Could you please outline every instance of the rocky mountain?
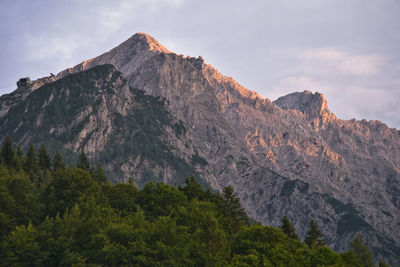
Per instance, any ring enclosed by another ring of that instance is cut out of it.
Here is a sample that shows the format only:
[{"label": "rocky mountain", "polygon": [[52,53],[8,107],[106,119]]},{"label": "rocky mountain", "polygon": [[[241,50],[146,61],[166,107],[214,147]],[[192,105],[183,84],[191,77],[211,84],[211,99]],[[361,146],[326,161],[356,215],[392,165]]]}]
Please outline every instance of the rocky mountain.
[{"label": "rocky mountain", "polygon": [[[45,143],[50,152],[61,151],[69,163],[73,163],[76,158],[76,153],[83,150],[91,158],[105,167],[108,174],[116,181],[120,178],[133,178],[137,184],[142,185],[149,181],[160,180],[167,183],[178,185],[185,181],[185,177],[194,175],[202,177],[200,173],[196,172],[194,160],[201,161],[194,147],[185,136],[186,130],[182,122],[178,120],[168,112],[162,99],[146,95],[142,90],[130,88],[120,72],[111,65],[100,65],[89,70],[77,73],[49,83],[39,88],[32,87],[20,88],[12,94],[2,96],[2,114],[10,114],[0,117],[0,136],[10,135],[21,146],[25,148],[30,144],[37,144]],[[169,146],[174,143],[174,147]]]},{"label": "rocky mountain", "polygon": [[44,78],[0,98],[0,138],[10,135],[12,139],[23,147],[44,142],[52,144],[53,149],[63,149],[65,156],[83,150],[93,159],[103,164],[115,181],[133,178],[138,185],[150,180],[159,180],[178,185],[188,174],[200,177],[204,183],[217,190],[231,184],[238,193],[251,218],[266,224],[278,225],[285,214],[291,219],[300,235],[304,238],[310,220],[314,219],[322,229],[329,244],[338,251],[348,248],[349,242],[359,231],[377,256],[398,265],[400,256],[400,132],[378,121],[341,120],[329,111],[327,102],[321,94],[307,91],[284,96],[273,102],[245,88],[229,77],[225,77],[201,58],[186,57],[172,53],[147,34],[138,33],[117,47],[104,54],[61,72],[55,77]]}]

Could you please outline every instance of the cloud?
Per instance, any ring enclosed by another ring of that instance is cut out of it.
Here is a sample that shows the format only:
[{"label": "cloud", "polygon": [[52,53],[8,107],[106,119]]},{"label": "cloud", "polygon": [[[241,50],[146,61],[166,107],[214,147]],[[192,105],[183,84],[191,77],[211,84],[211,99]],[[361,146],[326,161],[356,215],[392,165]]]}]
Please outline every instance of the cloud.
[{"label": "cloud", "polygon": [[370,75],[375,75],[379,73],[385,61],[382,56],[366,54],[354,55],[340,50],[335,48],[319,48],[317,49],[313,49],[305,52],[300,55],[300,59],[304,60],[304,64],[312,65],[312,67],[318,67],[317,71],[323,71],[328,73],[332,71],[347,75],[361,76]]},{"label": "cloud", "polygon": [[114,32],[118,30],[123,27],[123,25],[131,21],[136,20],[142,17],[153,15],[163,9],[168,8],[177,8],[181,6],[184,2],[183,0],[137,0],[135,1],[127,0],[116,2],[111,2],[111,5],[109,4],[97,7],[97,12],[100,18],[98,23],[101,25],[102,29],[106,33]]},{"label": "cloud", "polygon": [[33,33],[27,33],[24,37],[24,49],[26,52],[25,58],[31,61],[52,60],[55,56],[62,60],[67,60],[67,62],[79,52],[86,50],[95,50],[99,48],[99,43],[111,43],[114,38],[113,34],[121,32],[123,28],[131,28],[138,25],[148,17],[158,16],[168,9],[175,9],[180,7],[185,2],[182,0],[123,0],[119,1],[77,1],[69,8],[65,8],[65,12],[60,13],[61,6],[51,12],[52,16],[47,18],[46,28],[42,25],[38,25]]},{"label": "cloud", "polygon": [[77,49],[81,47],[83,43],[87,42],[88,38],[84,36],[70,35],[72,36],[65,36],[42,34],[37,35],[27,35],[26,38],[27,51],[26,52],[26,59],[33,61],[39,61],[50,58],[56,56],[63,59],[69,59],[73,57]]},{"label": "cloud", "polygon": [[395,127],[400,129],[400,119],[398,115],[400,112],[400,107],[398,104],[400,101],[400,96],[396,90],[386,90],[382,88],[369,87],[358,84],[352,85],[346,83],[346,79],[342,79],[338,75],[336,81],[328,80],[322,80],[317,77],[299,75],[297,76],[291,76],[281,79],[276,87],[270,93],[273,100],[281,96],[292,92],[299,91],[309,90],[313,92],[319,92],[323,94],[328,102],[328,106],[333,113],[341,119],[350,119],[354,118],[359,119],[375,120],[378,119],[388,123],[390,127]]},{"label": "cloud", "polygon": [[399,103],[400,99],[399,91],[400,87],[399,80],[394,78],[399,69],[399,64],[394,60],[390,60],[383,56],[378,54],[354,54],[335,48],[317,48],[298,53],[297,60],[290,70],[285,73],[276,83],[273,90],[267,93],[275,100],[280,96],[296,91],[300,91],[309,90],[313,92],[318,91],[326,96],[330,110],[342,119],[352,119],[350,118],[373,120],[375,119],[382,120],[390,126],[400,128],[400,119],[398,116],[400,109]]}]

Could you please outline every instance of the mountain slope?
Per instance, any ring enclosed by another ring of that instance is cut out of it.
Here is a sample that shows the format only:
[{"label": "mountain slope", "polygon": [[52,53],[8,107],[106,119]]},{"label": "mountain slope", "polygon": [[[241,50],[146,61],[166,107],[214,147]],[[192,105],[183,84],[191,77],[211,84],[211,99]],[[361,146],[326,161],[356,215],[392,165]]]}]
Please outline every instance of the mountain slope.
[{"label": "mountain slope", "polygon": [[[380,256],[390,260],[400,257],[400,133],[377,121],[342,121],[329,111],[327,103],[321,94],[308,92],[290,94],[272,102],[245,88],[230,78],[222,75],[210,65],[205,64],[202,58],[183,57],[170,52],[149,35],[138,33],[119,46],[102,55],[59,73],[54,84],[80,72],[105,63],[114,65],[122,74],[131,88],[139,88],[148,94],[165,100],[165,108],[174,120],[168,127],[162,127],[162,138],[175,155],[193,169],[214,188],[218,189],[231,184],[238,193],[251,217],[266,224],[278,225],[284,214],[291,218],[300,235],[304,237],[310,219],[314,218],[323,230],[330,244],[338,250],[347,249],[348,242],[359,230]],[[83,147],[93,159],[97,160],[108,142],[100,140],[82,145],[84,141],[74,137],[73,147],[66,141],[63,147],[77,151]],[[143,173],[136,171],[139,164],[134,164],[127,149],[128,163],[117,170],[112,168],[115,162],[104,161],[111,175],[143,179]],[[156,173],[164,176],[167,182],[180,183],[174,179],[174,169],[161,165],[156,168]],[[111,139],[121,141],[121,149],[133,141],[125,133]],[[115,98],[115,105],[132,109],[128,97]],[[2,126],[1,138],[14,131],[18,125]],[[176,123],[185,129],[183,136],[174,133],[173,127]],[[12,106],[10,96],[1,98],[2,106],[7,107]],[[21,111],[6,112],[3,107],[0,113],[4,122],[12,113]],[[28,98],[23,99],[22,92],[15,92],[13,98],[27,102]],[[21,144],[28,144],[21,131],[21,136],[15,140]],[[125,122],[111,128],[125,129]],[[100,138],[108,134],[95,130]],[[125,118],[129,118],[133,115],[127,111]],[[28,97],[37,91],[25,93]],[[120,112],[111,110],[111,114]]]},{"label": "mountain slope", "polygon": [[[130,88],[120,73],[111,65],[100,65],[86,71],[74,74],[45,85],[31,92],[19,90],[9,95],[2,96],[1,101],[9,105],[6,115],[0,117],[0,136],[10,135],[13,140],[17,140],[19,145],[26,148],[30,144],[46,144],[50,151],[61,150],[69,163],[74,163],[75,155],[82,150],[96,162],[104,164],[106,170],[117,181],[125,177],[125,182],[129,178],[133,178],[140,185],[160,179],[171,184],[181,184],[187,176],[198,175],[192,164],[187,164],[193,156],[201,160],[189,142],[185,142],[185,128],[181,121],[177,120],[164,108],[164,100],[145,95],[143,91]],[[181,144],[179,153],[168,144],[167,140],[174,140],[175,145]],[[22,102],[18,97],[22,94],[28,94]]]}]

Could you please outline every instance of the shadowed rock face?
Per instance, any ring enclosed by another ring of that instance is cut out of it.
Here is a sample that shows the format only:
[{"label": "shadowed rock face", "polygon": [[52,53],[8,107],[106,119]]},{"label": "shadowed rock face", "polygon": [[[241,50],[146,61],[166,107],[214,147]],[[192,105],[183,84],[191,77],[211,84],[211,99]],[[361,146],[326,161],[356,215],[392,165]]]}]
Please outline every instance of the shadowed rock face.
[{"label": "shadowed rock face", "polygon": [[[145,91],[148,95],[165,99],[165,107],[173,123],[161,127],[163,141],[177,158],[181,159],[214,188],[218,189],[231,184],[239,194],[250,216],[266,224],[278,225],[285,214],[291,219],[300,235],[304,237],[311,219],[315,219],[323,230],[329,244],[337,250],[347,249],[349,242],[359,231],[377,255],[394,263],[400,256],[400,132],[377,121],[338,120],[329,110],[323,95],[307,91],[290,94],[272,102],[245,88],[231,78],[223,76],[203,59],[179,56],[169,51],[149,35],[140,33],[133,36],[121,45],[102,55],[59,73],[55,79],[60,82],[75,73],[106,63],[114,65],[127,82],[126,89],[114,89],[115,101],[111,106],[124,110],[132,110],[135,102],[128,97],[129,88],[137,88]],[[76,151],[83,147],[93,159],[99,158],[106,145],[108,125],[102,131],[94,134],[96,142],[86,143],[75,136],[65,142],[64,147]],[[138,156],[131,155],[115,169],[113,161],[103,163],[112,175],[142,179],[143,173],[137,171],[140,165],[135,161]],[[11,116],[11,107],[18,101],[29,101],[30,90],[1,97],[0,117],[4,121]],[[173,183],[177,166],[156,163],[154,177],[164,176],[166,182]],[[13,132],[18,125],[4,127],[2,123],[1,138]],[[183,134],[177,134],[176,129],[171,126],[178,122],[185,129]],[[82,125],[81,127],[94,130],[96,123]],[[15,141],[25,145],[30,143],[23,138]],[[125,112],[125,118],[130,118],[133,113]],[[121,141],[121,147],[131,143]],[[122,134],[118,140],[128,138]],[[105,100],[114,96],[104,95]],[[110,125],[117,119],[110,118]],[[117,127],[123,129],[126,122]],[[111,110],[110,115],[120,112]]]}]

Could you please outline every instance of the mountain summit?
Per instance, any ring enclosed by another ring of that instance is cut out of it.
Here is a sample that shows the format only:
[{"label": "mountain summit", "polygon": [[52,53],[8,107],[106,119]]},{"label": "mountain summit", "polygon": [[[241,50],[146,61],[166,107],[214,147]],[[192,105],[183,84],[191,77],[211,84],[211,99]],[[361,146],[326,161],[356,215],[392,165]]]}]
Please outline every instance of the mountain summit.
[{"label": "mountain summit", "polygon": [[[84,150],[90,158],[103,164],[114,181],[127,181],[131,177],[139,186],[148,181],[162,181],[179,185],[187,175],[196,175],[206,185],[218,190],[230,185],[238,192],[244,206],[252,218],[266,224],[279,225],[284,216],[290,218],[300,236],[304,238],[311,218],[320,226],[330,246],[339,251],[347,249],[350,241],[358,232],[371,245],[375,255],[397,264],[400,257],[400,210],[400,132],[377,121],[341,120],[329,111],[327,103],[321,94],[307,91],[284,96],[273,102],[244,87],[231,78],[223,75],[201,58],[185,57],[169,51],[148,34],[138,33],[112,50],[61,72],[54,78],[46,80],[35,90],[19,89],[0,98],[0,139],[9,136],[24,148],[31,144],[49,141],[54,149],[61,149],[66,156]],[[70,119],[65,124],[64,116]]]},{"label": "mountain summit", "polygon": [[151,57],[157,54],[166,53],[170,53],[170,51],[160,44],[156,39],[145,33],[137,33],[115,48],[93,59],[86,60],[72,68],[67,69],[61,72],[56,76],[63,77],[70,74],[89,69],[97,65],[107,64],[112,64],[122,71],[123,70],[125,75],[134,71],[136,66],[138,66]]},{"label": "mountain summit", "polygon": [[314,119],[320,116],[324,116],[326,114],[328,115],[332,113],[328,110],[328,105],[323,95],[318,92],[314,94],[308,90],[303,92],[295,92],[282,97],[278,98],[274,103],[283,109],[287,110],[292,109],[297,110],[301,112],[305,115],[307,119]]}]

